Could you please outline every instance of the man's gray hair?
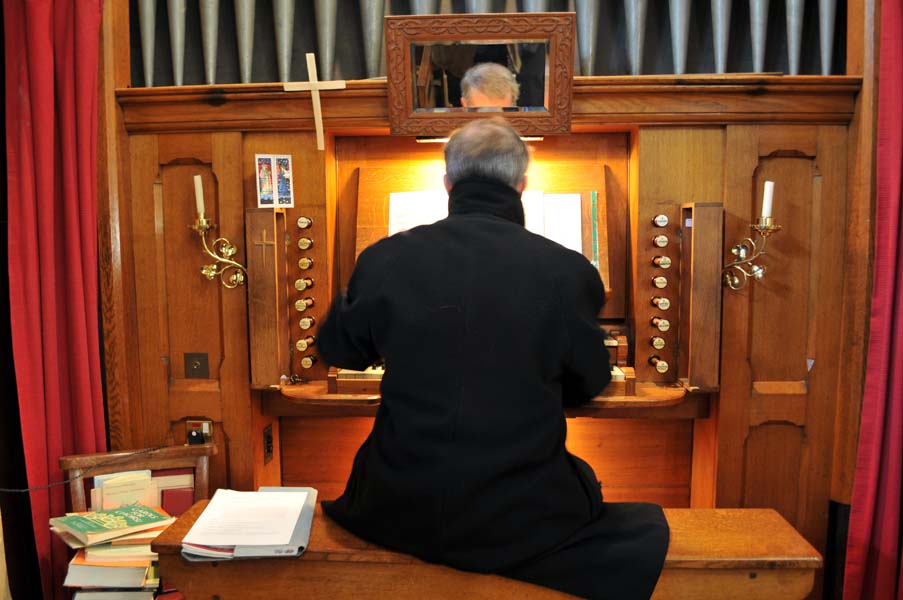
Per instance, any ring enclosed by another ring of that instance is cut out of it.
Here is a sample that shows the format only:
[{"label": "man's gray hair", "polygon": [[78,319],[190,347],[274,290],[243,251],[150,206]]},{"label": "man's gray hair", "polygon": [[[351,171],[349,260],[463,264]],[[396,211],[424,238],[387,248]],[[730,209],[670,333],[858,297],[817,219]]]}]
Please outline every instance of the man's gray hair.
[{"label": "man's gray hair", "polygon": [[473,121],[453,132],[445,148],[446,175],[450,184],[453,185],[462,179],[474,176],[501,182],[515,189],[524,178],[529,162],[529,155],[527,147],[518,134],[505,119],[498,117]]},{"label": "man's gray hair", "polygon": [[477,64],[468,69],[461,80],[460,84],[463,97],[467,97],[471,89],[477,89],[489,98],[501,99],[510,96],[511,104],[515,106],[519,95],[519,86],[513,73],[506,67],[498,63],[488,62]]}]

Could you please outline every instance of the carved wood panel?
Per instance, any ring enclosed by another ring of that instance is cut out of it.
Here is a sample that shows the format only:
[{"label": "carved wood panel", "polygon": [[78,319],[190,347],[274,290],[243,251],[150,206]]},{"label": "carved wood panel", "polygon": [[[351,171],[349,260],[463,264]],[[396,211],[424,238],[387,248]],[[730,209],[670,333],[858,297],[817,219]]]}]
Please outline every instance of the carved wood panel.
[{"label": "carved wood panel", "polygon": [[[141,394],[144,436],[148,444],[183,443],[185,439],[184,419],[201,418],[214,421],[214,441],[221,448],[212,468],[212,486],[250,487],[252,483],[253,455],[247,424],[250,420],[246,291],[243,286],[227,290],[218,279],[208,280],[201,273],[201,266],[214,261],[203,253],[199,235],[188,227],[197,219],[193,176],[202,175],[206,215],[217,225],[207,240],[223,236],[239,246],[235,261],[244,264],[244,204],[241,181],[241,134],[135,136],[131,140],[132,238],[134,242],[135,297],[138,319],[136,340],[141,366]],[[206,367],[195,368],[188,356],[192,354],[205,356]]]},{"label": "carved wood panel", "polygon": [[827,525],[837,378],[843,354],[838,319],[841,303],[846,187],[845,128],[829,126],[759,127],[729,126],[726,133],[725,224],[725,251],[750,233],[748,225],[761,210],[762,189],[766,180],[775,181],[774,220],[783,228],[768,240],[766,255],[756,261],[766,267],[765,278],[737,291],[724,290],[722,326],[722,385],[718,409],[718,455],[716,502],[718,506],[770,506],[776,508],[818,548],[824,550]]}]

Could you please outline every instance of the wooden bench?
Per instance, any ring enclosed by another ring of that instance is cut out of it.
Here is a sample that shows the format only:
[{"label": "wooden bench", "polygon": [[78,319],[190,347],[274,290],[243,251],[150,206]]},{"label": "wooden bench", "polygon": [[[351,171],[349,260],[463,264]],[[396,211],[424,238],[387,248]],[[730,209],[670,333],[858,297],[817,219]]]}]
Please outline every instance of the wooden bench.
[{"label": "wooden bench", "polygon": [[[180,542],[208,502],[198,502],[152,544],[159,555],[159,569],[163,578],[190,599],[258,599],[297,598],[333,600],[341,598],[411,600],[454,598],[497,600],[501,598],[538,599],[572,598],[565,594],[497,576],[474,574],[423,562],[409,556],[384,550],[357,538],[323,515],[318,504],[308,551],[299,558],[281,558],[199,563],[191,563],[180,557]],[[664,570],[652,598],[689,600],[722,599],[803,599],[813,587],[815,573],[822,563],[819,553],[775,511],[768,509],[665,509],[671,529],[671,541]]]}]

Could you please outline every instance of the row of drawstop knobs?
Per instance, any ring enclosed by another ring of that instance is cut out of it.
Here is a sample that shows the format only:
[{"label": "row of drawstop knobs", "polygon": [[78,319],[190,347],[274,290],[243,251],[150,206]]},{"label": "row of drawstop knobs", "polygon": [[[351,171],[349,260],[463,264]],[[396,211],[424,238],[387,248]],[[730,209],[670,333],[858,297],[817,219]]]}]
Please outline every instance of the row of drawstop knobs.
[{"label": "row of drawstop knobs", "polygon": [[[315,317],[307,313],[315,304],[315,299],[309,295],[311,290],[314,286],[314,277],[305,275],[295,280],[294,287],[299,293],[306,294],[294,302],[294,308],[300,314],[299,325],[302,337],[295,341],[295,348],[301,355],[300,366],[304,369],[310,369],[317,361],[317,356],[313,354],[305,354],[312,350],[317,338],[314,334]],[[305,230],[309,230],[313,224],[312,218],[302,216],[297,219],[297,227],[303,232],[297,243],[298,247],[302,252],[310,250],[314,243]],[[303,255],[298,261],[298,268],[303,272],[309,272],[314,266],[314,259]]]}]

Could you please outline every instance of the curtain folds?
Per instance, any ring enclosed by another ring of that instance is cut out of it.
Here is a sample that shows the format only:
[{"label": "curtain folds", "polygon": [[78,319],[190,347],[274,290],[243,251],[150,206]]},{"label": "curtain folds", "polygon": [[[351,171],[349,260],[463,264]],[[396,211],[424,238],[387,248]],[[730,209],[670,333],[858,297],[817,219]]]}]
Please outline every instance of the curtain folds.
[{"label": "curtain folds", "polygon": [[870,337],[857,460],[851,509],[845,573],[844,596],[846,600],[903,600],[901,580],[901,488],[903,484],[903,312],[898,309],[898,299],[903,290],[903,205],[901,182],[903,178],[903,63],[899,59],[903,54],[903,5],[898,1],[882,1],[878,106],[874,280],[870,324]]},{"label": "curtain folds", "polygon": [[[106,450],[99,352],[96,211],[96,172],[98,53],[101,0],[4,0],[8,185],[10,303],[13,347],[28,484],[33,489],[64,478],[57,462],[60,455]],[[32,515],[45,598],[64,596],[61,585],[68,561],[64,546],[49,534],[48,518],[65,512],[65,497],[62,485],[31,492]]]}]

